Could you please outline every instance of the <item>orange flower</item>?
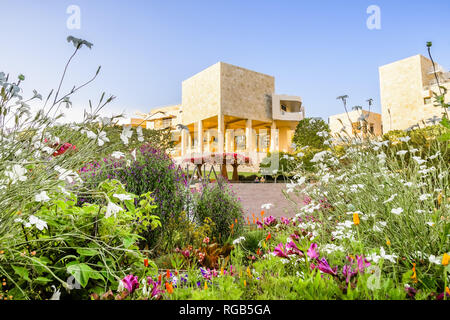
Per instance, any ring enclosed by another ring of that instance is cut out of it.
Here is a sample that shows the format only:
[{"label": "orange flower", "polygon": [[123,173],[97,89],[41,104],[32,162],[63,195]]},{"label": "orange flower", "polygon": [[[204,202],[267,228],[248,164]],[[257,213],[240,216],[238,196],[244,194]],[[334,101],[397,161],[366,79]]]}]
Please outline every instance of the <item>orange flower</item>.
[{"label": "orange flower", "polygon": [[234,226],[233,222],[231,225],[231,229],[233,230]]},{"label": "orange flower", "polygon": [[160,273],[158,277],[158,282],[161,282],[162,276]]},{"label": "orange flower", "polygon": [[236,220],[234,220],[237,225],[237,218],[234,219]]},{"label": "orange flower", "polygon": [[266,238],[266,240],[267,242],[270,238],[271,240],[271,234],[270,231]]},{"label": "orange flower", "polygon": [[450,295],[450,291],[449,287],[447,287],[446,286],[445,291],[448,295]]},{"label": "orange flower", "polygon": [[353,213],[353,221],[355,225],[359,225],[360,223],[360,221],[358,213]]},{"label": "orange flower", "polygon": [[144,260],[144,266],[147,267],[148,267],[149,263],[148,264],[148,260],[146,257]]},{"label": "orange flower", "polygon": [[166,271],[166,277],[169,278],[170,278],[170,271],[168,268]]},{"label": "orange flower", "polygon": [[172,284],[171,284],[167,282],[165,284],[166,289],[169,294],[172,294],[173,292],[173,288]]},{"label": "orange flower", "polygon": [[446,266],[448,265],[450,260],[450,256],[446,253],[444,253],[442,260],[442,265]]},{"label": "orange flower", "polygon": [[263,209],[261,212],[261,216],[264,216],[265,213]]},{"label": "orange flower", "polygon": [[416,268],[416,263],[413,263],[413,269],[412,267],[413,275],[412,274],[411,279],[413,279],[413,282],[416,283],[418,282],[417,277],[416,270],[415,266]]},{"label": "orange flower", "polygon": [[247,220],[248,224],[250,224],[250,220],[248,216],[247,215]]}]

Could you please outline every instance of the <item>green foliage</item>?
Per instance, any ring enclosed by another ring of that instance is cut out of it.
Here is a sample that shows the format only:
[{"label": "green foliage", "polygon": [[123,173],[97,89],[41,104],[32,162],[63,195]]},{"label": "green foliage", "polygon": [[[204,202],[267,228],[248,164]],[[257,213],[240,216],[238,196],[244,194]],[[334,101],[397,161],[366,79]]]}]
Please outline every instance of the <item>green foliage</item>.
[{"label": "green foliage", "polygon": [[325,121],[321,119],[309,118],[305,118],[299,122],[296,128],[294,136],[292,142],[298,147],[304,147],[308,146],[317,149],[323,149],[325,140],[327,139],[327,135],[322,135],[319,133],[329,133],[329,126]]},{"label": "green foliage", "polygon": [[[35,299],[48,299],[52,293],[48,291],[51,285],[73,290],[71,295],[80,298],[87,298],[88,294],[112,286],[117,286],[117,282],[127,273],[140,269],[143,259],[142,252],[138,251],[137,242],[141,237],[135,232],[140,229],[140,224],[136,217],[136,212],[150,209],[143,207],[135,208],[132,202],[123,203],[122,210],[115,216],[107,216],[107,207],[95,204],[86,204],[81,207],[76,206],[76,197],[71,194],[53,193],[50,200],[42,204],[39,210],[29,217],[20,215],[15,225],[23,230],[14,240],[10,240],[0,259],[0,271],[8,279],[8,283],[16,285],[8,290],[18,299],[28,298]],[[106,183],[102,186],[106,192],[120,192],[120,184]],[[47,224],[41,230],[33,225],[27,225],[27,220],[33,218]],[[86,290],[78,290],[69,287],[71,274],[76,282],[71,281]],[[159,226],[158,220],[154,221],[156,217],[149,216],[150,223]],[[118,199],[111,197],[119,205]],[[64,289],[62,295],[67,294]]]},{"label": "green foliage", "polygon": [[194,203],[194,211],[195,217],[198,223],[201,224],[208,218],[214,223],[212,227],[211,235],[221,243],[226,242],[230,236],[237,236],[242,230],[243,224],[244,222],[242,205],[233,192],[229,189],[228,185],[224,183],[221,185],[215,183],[203,188],[199,193],[195,194]]}]

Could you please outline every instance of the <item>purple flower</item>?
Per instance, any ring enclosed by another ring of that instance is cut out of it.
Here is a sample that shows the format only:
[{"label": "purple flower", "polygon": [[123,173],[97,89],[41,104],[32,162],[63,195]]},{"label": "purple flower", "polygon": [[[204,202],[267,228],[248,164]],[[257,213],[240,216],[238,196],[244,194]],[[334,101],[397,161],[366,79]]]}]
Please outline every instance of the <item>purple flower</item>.
[{"label": "purple flower", "polygon": [[353,271],[350,265],[345,265],[343,268],[343,274],[346,278],[346,283],[348,283],[353,276],[357,274],[357,271]]},{"label": "purple flower", "polygon": [[138,277],[131,274],[122,279],[122,282],[130,294],[134,292],[139,286]]},{"label": "purple flower", "polygon": [[282,243],[279,243],[277,247],[276,246],[273,252],[273,254],[279,257],[285,258],[289,258],[288,257],[285,251],[284,252],[284,247]]},{"label": "purple flower", "polygon": [[319,258],[319,254],[316,250],[318,246],[316,243],[312,243],[307,251],[307,255],[308,255],[310,259],[317,259]]},{"label": "purple flower", "polygon": [[365,268],[370,266],[371,264],[365,259],[363,255],[360,256],[356,255],[357,265],[358,263],[358,268],[361,273],[363,273]]},{"label": "purple flower", "polygon": [[152,286],[151,297],[154,298],[156,297],[157,298],[165,291],[161,289],[161,283],[159,282],[154,281],[151,277],[147,277],[147,279],[148,285]]},{"label": "purple flower", "polygon": [[303,253],[301,252],[293,241],[291,241],[286,244],[286,250],[288,250],[287,254],[299,254],[297,255],[303,256]]},{"label": "purple flower", "polygon": [[268,216],[270,217],[265,217],[264,220],[264,224],[268,226],[275,225],[276,223],[276,218],[272,216]]},{"label": "purple flower", "polygon": [[320,271],[324,273],[335,275],[337,275],[337,267],[333,268],[332,269],[325,258],[321,258],[323,259],[318,260],[318,266],[317,266]]}]

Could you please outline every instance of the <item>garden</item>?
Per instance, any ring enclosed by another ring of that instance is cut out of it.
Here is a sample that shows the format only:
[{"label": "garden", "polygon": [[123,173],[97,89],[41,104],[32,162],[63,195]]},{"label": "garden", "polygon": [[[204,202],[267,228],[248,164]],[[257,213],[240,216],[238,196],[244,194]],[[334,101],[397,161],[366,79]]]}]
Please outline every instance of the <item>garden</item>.
[{"label": "garden", "polygon": [[[87,82],[63,93],[62,88],[70,62],[79,54],[86,54],[93,44],[70,36],[67,41],[75,47],[56,89],[46,96],[35,91],[27,98],[21,88],[25,75],[14,78],[0,71],[0,112],[2,125],[0,143],[0,300],[218,300],[450,300],[450,234],[449,153],[450,127],[443,95],[436,95],[436,108],[442,108],[444,117],[440,124],[408,131],[392,131],[382,137],[358,136],[342,136],[339,142],[331,136],[325,123],[308,118],[300,122],[294,139],[295,153],[279,155],[280,171],[272,174],[290,178],[284,195],[290,200],[295,193],[305,197],[294,216],[277,218],[269,215],[271,204],[262,204],[261,211],[245,217],[238,196],[230,188],[226,180],[201,184],[195,189],[190,188],[187,174],[178,168],[168,154],[171,145],[170,130],[154,130],[117,125],[118,117],[106,118],[98,115],[115,97],[102,94],[96,103],[90,101],[82,123],[60,124],[64,110],[71,107],[71,97],[97,77],[100,67]],[[31,102],[40,104],[39,110],[31,110]]]}]

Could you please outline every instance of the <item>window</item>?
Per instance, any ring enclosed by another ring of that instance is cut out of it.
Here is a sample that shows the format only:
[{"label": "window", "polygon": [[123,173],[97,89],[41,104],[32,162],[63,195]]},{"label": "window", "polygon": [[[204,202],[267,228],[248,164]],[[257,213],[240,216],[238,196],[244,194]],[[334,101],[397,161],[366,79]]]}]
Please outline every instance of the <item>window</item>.
[{"label": "window", "polygon": [[281,109],[286,112],[287,111],[287,107],[285,105],[281,105]]},{"label": "window", "polygon": [[172,124],[172,119],[170,118],[165,118],[167,119],[163,119],[162,124],[164,128],[170,127]]},{"label": "window", "polygon": [[356,122],[352,123],[352,134],[356,134],[361,132],[361,128],[360,123]]}]

